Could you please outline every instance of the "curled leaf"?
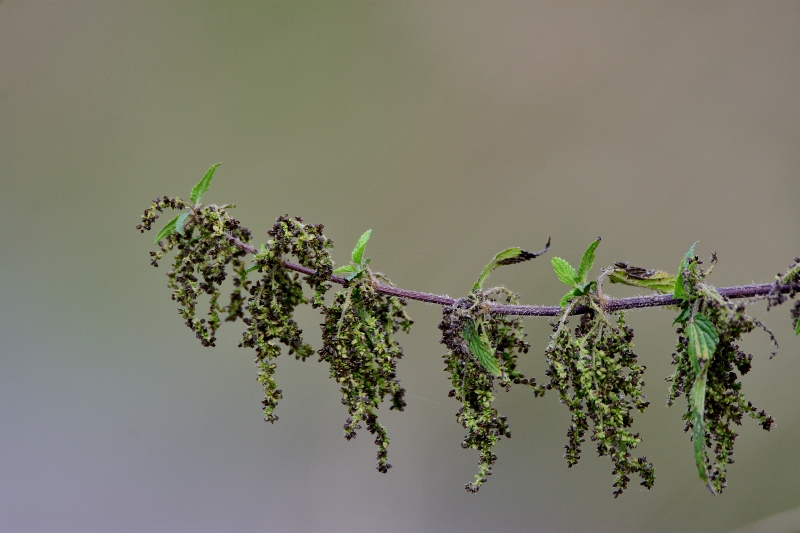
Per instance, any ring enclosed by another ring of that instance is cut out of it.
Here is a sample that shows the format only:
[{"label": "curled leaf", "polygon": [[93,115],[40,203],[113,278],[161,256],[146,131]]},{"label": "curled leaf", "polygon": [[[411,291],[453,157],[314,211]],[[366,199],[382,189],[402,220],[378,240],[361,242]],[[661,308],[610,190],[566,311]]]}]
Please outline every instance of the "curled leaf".
[{"label": "curled leaf", "polygon": [[650,270],[638,267],[630,266],[625,262],[615,262],[614,269],[609,275],[609,279],[611,283],[618,283],[654,291],[663,294],[671,293],[675,290],[676,278],[664,271]]},{"label": "curled leaf", "polygon": [[478,279],[473,286],[473,292],[481,289],[485,280],[491,272],[500,266],[510,265],[530,260],[540,256],[547,252],[550,246],[550,238],[549,236],[544,249],[538,252],[530,252],[517,247],[507,249],[499,253],[486,265]]}]

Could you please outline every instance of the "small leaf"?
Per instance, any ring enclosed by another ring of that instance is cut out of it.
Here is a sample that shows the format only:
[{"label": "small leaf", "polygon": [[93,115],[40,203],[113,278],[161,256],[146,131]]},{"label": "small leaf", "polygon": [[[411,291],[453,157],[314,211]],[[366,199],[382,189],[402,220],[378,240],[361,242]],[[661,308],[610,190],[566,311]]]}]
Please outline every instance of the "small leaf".
[{"label": "small leaf", "polygon": [[333,271],[333,274],[345,274],[354,273],[358,271],[358,270],[355,265],[349,264],[351,265],[346,265],[338,268]]},{"label": "small leaf", "polygon": [[800,319],[798,319],[798,320],[795,332],[796,334],[796,336],[800,336]]},{"label": "small leaf", "polygon": [[561,282],[572,287],[577,287],[577,274],[574,268],[565,260],[559,257],[553,257],[551,261],[555,272]]},{"label": "small leaf", "polygon": [[360,237],[356,244],[351,256],[354,264],[361,265],[364,251],[371,234],[372,229],[369,229]]},{"label": "small leaf", "polygon": [[488,342],[479,335],[476,327],[472,321],[467,321],[461,335],[467,343],[469,350],[483,368],[488,372],[496,376],[501,376],[499,365],[490,347],[487,346]]},{"label": "small leaf", "polygon": [[689,317],[691,313],[691,309],[690,307],[686,307],[681,310],[679,314],[673,322],[672,325],[679,323],[683,324]]},{"label": "small leaf", "polygon": [[701,371],[711,359],[719,341],[718,335],[714,326],[711,322],[705,315],[698,313],[687,323],[685,330],[688,342],[688,354],[695,372]]},{"label": "small leaf", "polygon": [[578,296],[578,291],[580,290],[576,288],[569,292],[563,296],[560,302],[560,305],[562,308],[569,304],[569,303],[574,297]]},{"label": "small leaf", "polygon": [[688,296],[685,291],[683,271],[687,263],[686,259],[691,259],[694,253],[695,246],[700,241],[696,241],[690,248],[681,262],[679,268],[676,278],[673,292],[673,296],[677,299],[688,300]]},{"label": "small leaf", "polygon": [[205,175],[193,188],[190,195],[190,200],[195,204],[199,202],[202,197],[208,190],[216,168],[222,163],[218,163],[213,165],[212,165]]},{"label": "small leaf", "polygon": [[480,290],[489,274],[494,270],[500,266],[510,265],[530,260],[540,256],[547,252],[550,246],[550,236],[543,250],[539,252],[530,252],[517,247],[510,248],[496,254],[492,260],[485,266],[478,279],[473,285],[473,291]]},{"label": "small leaf", "polygon": [[584,253],[576,277],[577,283],[582,283],[586,281],[586,277],[593,265],[595,260],[595,251],[601,240],[599,236],[597,239],[590,244]]},{"label": "small leaf", "polygon": [[179,233],[183,232],[185,222],[189,215],[189,213],[186,213],[179,215],[176,221],[176,224],[175,231]]},{"label": "small leaf", "polygon": [[690,403],[693,431],[692,441],[693,439],[694,456],[699,476],[713,494],[715,494],[714,488],[709,479],[706,466],[705,439],[704,408],[707,384],[707,376],[708,366],[705,366],[695,377],[690,394]]},{"label": "small leaf", "polygon": [[178,215],[168,222],[159,232],[154,240],[154,244],[157,244],[161,240],[176,231],[177,221],[183,217],[185,221],[186,214]]}]

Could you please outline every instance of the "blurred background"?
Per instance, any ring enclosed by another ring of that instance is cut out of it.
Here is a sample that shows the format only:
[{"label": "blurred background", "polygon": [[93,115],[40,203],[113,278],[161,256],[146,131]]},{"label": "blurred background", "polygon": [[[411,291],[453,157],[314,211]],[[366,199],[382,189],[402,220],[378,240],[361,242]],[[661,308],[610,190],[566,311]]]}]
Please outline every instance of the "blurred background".
[{"label": "blurred background", "polygon": [[[554,254],[576,263],[587,244],[601,234],[597,266],[619,261],[673,271],[694,240],[702,257],[716,251],[721,261],[709,281],[720,286],[772,280],[800,250],[800,2],[375,2],[3,1],[0,13],[0,531],[227,531],[538,531],[549,532],[800,531],[800,343],[791,330],[788,305],[766,314],[763,303],[751,309],[773,329],[783,349],[772,361],[768,336],[754,331],[743,345],[755,355],[753,371],[742,380],[748,397],[778,420],[769,434],[748,419],[741,428],[726,493],[713,498],[699,481],[681,418],[686,404],[664,407],[675,335],[669,310],[630,313],[652,406],[633,424],[644,440],[637,450],[655,463],[657,480],[651,492],[634,483],[620,499],[612,498],[611,462],[586,445],[580,465],[568,470],[562,457],[570,413],[552,394],[538,400],[525,390],[498,393],[497,408],[508,417],[514,438],[500,442],[495,473],[476,496],[463,491],[478,467],[477,452],[463,449],[437,329],[440,308],[412,302],[414,329],[399,338],[407,354],[398,367],[410,403],[404,413],[380,412],[392,438],[389,475],[378,474],[368,432],[348,443],[341,437],[346,411],[324,365],[281,357],[276,378],[284,392],[275,426],[263,422],[252,351],[236,348],[242,324],[225,324],[216,349],[203,349],[177,315],[162,269],[148,266],[153,234],[141,235],[133,228],[155,195],[185,196],[212,163],[223,162],[204,201],[237,204],[235,214],[262,242],[275,217],[287,213],[325,224],[337,263],[344,264],[358,235],[372,227],[371,264],[405,288],[463,296],[493,253],[512,245],[538,251],[550,234],[554,245],[546,258],[497,271],[490,280],[521,292],[524,303],[555,304],[564,292],[548,263]],[[542,380],[548,327],[545,319],[526,319],[532,350],[520,367]],[[317,347],[319,315],[303,310],[298,319]],[[609,286],[615,296],[635,294]]]}]

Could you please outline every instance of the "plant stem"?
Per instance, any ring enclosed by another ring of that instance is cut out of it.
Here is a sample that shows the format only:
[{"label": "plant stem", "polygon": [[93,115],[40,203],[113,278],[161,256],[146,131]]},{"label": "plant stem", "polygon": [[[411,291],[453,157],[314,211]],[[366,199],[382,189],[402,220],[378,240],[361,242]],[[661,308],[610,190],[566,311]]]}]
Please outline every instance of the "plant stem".
[{"label": "plant stem", "polygon": [[[614,299],[610,298],[605,301],[604,310],[610,312],[632,309],[676,305],[680,304],[681,300],[673,298],[673,294],[658,294],[660,295],[640,296]],[[442,306],[453,306],[458,300],[447,296],[402,289],[376,282],[374,289],[380,293]],[[562,308],[557,306],[511,305],[492,304],[489,307],[491,314],[523,316],[560,316]],[[766,296],[776,287],[773,283],[716,288],[720,295],[733,299]],[[309,275],[317,274],[315,270],[287,261],[282,261],[284,268]],[[227,234],[227,239],[233,244],[251,254],[259,253],[257,249]],[[572,310],[571,315],[578,315],[593,311],[587,306],[577,306]],[[780,293],[789,293],[792,289],[800,291],[800,285],[784,285],[780,287]],[[344,286],[348,283],[345,279],[337,276],[331,276],[330,281]]]}]

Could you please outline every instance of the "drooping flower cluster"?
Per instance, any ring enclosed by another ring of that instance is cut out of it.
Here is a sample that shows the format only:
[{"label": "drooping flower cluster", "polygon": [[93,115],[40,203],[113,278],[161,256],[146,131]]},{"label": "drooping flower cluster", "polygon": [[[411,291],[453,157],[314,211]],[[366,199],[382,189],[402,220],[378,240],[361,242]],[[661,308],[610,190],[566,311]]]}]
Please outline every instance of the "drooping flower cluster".
[{"label": "drooping flower cluster", "polygon": [[649,489],[654,483],[654,467],[644,457],[634,458],[630,453],[640,442],[639,434],[631,431],[634,409],[643,412],[649,405],[642,391],[644,366],[638,364],[638,357],[633,351],[633,330],[626,326],[622,312],[612,324],[600,310],[582,315],[580,323],[571,333],[564,318],[554,326],[554,334],[545,352],[548,368],[545,374],[551,379],[545,388],[558,390],[561,401],[572,413],[565,456],[569,468],[578,463],[586,431],[590,434],[590,440],[596,443],[596,450],[599,456],[610,456],[614,464],[613,473],[615,478],[613,495],[617,498],[627,487],[631,475],[638,474],[642,480],[641,485]]},{"label": "drooping flower cluster", "polygon": [[301,217],[291,218],[287,215],[278,218],[269,233],[272,238],[255,257],[256,265],[262,278],[249,289],[250,296],[247,307],[250,317],[244,320],[248,327],[242,338],[241,346],[254,348],[256,352],[255,363],[258,369],[258,380],[265,392],[264,407],[265,420],[272,423],[279,418],[272,413],[283,395],[274,378],[276,366],[273,360],[281,354],[276,342],[285,345],[296,358],[304,360],[314,352],[313,348],[302,340],[302,331],[292,316],[297,305],[308,303],[297,273],[290,273],[282,263],[289,257],[295,257],[301,265],[314,270],[314,274],[305,275],[305,279],[314,291],[313,305],[321,305],[324,293],[330,288],[329,279],[333,269],[329,251],[333,242],[322,234],[323,225],[304,225]]},{"label": "drooping flower cluster", "polygon": [[525,340],[520,318],[503,315],[493,315],[485,311],[487,302],[496,303],[495,293],[506,294],[506,303],[516,304],[518,296],[504,289],[495,289],[486,291],[476,291],[468,298],[459,300],[455,306],[445,307],[439,328],[442,332],[441,342],[450,350],[443,357],[445,361],[445,371],[450,374],[453,389],[448,393],[462,405],[456,414],[457,421],[468,431],[461,445],[464,449],[476,449],[479,454],[479,469],[474,481],[465,485],[467,492],[475,493],[488,478],[497,459],[493,449],[501,437],[511,438],[506,416],[501,416],[493,405],[495,382],[508,392],[512,384],[521,384],[530,387],[536,396],[542,396],[545,390],[536,384],[535,379],[525,377],[516,367],[518,355],[527,353],[530,346]]},{"label": "drooping flower cluster", "polygon": [[[676,398],[685,393],[687,400],[687,410],[683,417],[686,422],[685,431],[691,431],[695,449],[695,457],[701,478],[713,493],[720,493],[727,484],[727,465],[732,463],[733,448],[737,434],[731,425],[741,425],[744,414],[756,420],[761,427],[768,431],[775,425],[775,420],[763,410],[758,410],[744,395],[737,371],[742,376],[750,371],[753,356],[742,351],[738,345],[743,335],[761,326],[771,335],[761,322],[745,314],[745,302],[732,302],[704,282],[707,273],[699,265],[703,263],[694,255],[682,263],[682,278],[685,296],[681,314],[677,319],[679,336],[672,362],[676,367],[675,373],[666,379],[671,382],[667,405],[672,406]],[[698,323],[709,331],[708,358],[702,356],[702,349],[706,340],[701,330],[695,329]],[[713,454],[713,460],[709,459],[709,454]]]},{"label": "drooping flower cluster", "polygon": [[[176,251],[172,267],[168,274],[168,284],[172,291],[172,299],[179,303],[179,312],[189,328],[193,330],[203,346],[215,346],[215,333],[221,322],[220,314],[228,312],[228,318],[239,316],[241,280],[234,289],[230,305],[222,307],[219,302],[221,285],[228,276],[228,269],[232,268],[240,277],[243,272],[246,251],[230,242],[228,235],[247,244],[252,234],[227,212],[226,206],[204,205],[199,204],[192,206],[177,198],[170,198],[166,196],[153,202],[153,206],[144,212],[142,223],[136,227],[143,232],[150,229],[158,214],[168,207],[173,209],[190,208],[190,212],[178,217],[181,226],[158,241],[159,252],[151,252],[153,266],[158,266],[158,262],[169,252]],[[197,313],[198,298],[203,295],[209,295],[207,318],[198,318]]]},{"label": "drooping flower cluster", "polygon": [[347,288],[337,293],[331,305],[325,309],[325,320],[322,326],[323,347],[319,351],[319,359],[330,364],[330,376],[339,383],[342,396],[342,404],[347,405],[349,415],[344,426],[344,435],[347,440],[354,438],[363,421],[368,431],[375,436],[379,472],[386,473],[391,466],[387,459],[389,440],[385,427],[377,420],[376,410],[387,395],[391,401],[390,409],[403,410],[406,405],[404,398],[405,391],[397,377],[397,362],[403,355],[402,349],[392,336],[400,330],[408,333],[412,323],[405,311],[406,300],[376,292],[373,287],[373,278],[365,276],[351,281]]}]

